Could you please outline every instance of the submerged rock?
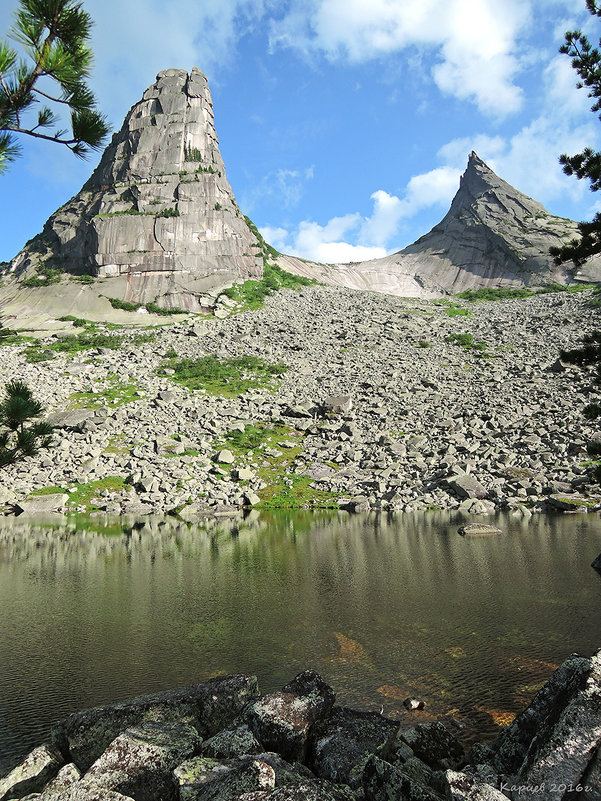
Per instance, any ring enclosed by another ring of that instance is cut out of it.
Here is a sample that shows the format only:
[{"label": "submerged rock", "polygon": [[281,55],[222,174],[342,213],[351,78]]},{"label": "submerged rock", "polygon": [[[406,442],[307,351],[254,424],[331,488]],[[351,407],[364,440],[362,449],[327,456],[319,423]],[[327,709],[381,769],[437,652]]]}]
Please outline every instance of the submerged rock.
[{"label": "submerged rock", "polygon": [[502,530],[494,526],[477,523],[475,524],[470,524],[462,526],[458,529],[458,533],[463,536],[482,536],[498,534],[502,533]]}]

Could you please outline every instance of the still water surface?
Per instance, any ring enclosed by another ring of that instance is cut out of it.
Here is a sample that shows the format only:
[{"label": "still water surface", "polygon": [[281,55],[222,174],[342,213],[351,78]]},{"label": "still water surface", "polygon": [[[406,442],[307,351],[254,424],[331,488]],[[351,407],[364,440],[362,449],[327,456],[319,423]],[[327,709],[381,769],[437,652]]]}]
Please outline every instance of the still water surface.
[{"label": "still water surface", "polygon": [[[152,518],[136,525],[120,523],[103,530],[95,520],[32,527],[21,521],[0,521],[0,774],[45,737],[52,722],[76,710],[122,698],[197,682],[219,673],[257,673],[262,692],[272,691],[305,667],[315,667],[335,688],[339,702],[413,720],[448,714],[465,723],[468,736],[489,739],[524,706],[560,661],[573,651],[589,654],[601,646],[601,577],[589,565],[601,550],[601,526],[598,516],[538,516],[527,522],[508,517],[496,518],[503,535],[467,539],[456,534],[462,516],[442,513],[385,517],[294,512],[278,514],[253,513],[244,521],[224,521],[204,526],[187,525],[168,518]],[[420,695],[429,704],[425,713],[405,713],[401,702],[409,695]]]}]

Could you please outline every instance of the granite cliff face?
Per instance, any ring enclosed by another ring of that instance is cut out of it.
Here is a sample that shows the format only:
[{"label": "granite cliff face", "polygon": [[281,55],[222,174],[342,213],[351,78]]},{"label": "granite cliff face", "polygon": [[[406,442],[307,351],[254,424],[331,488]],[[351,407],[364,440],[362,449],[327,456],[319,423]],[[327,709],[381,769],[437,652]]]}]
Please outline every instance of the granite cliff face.
[{"label": "granite cliff face", "polygon": [[262,259],[257,254],[261,247],[241,214],[227,179],[214,125],[211,95],[205,76],[196,67],[189,73],[176,69],[164,70],[129,112],[120,131],[114,135],[99,165],[80,192],[49,218],[42,233],[30,241],[10,265],[15,275],[32,274],[41,263],[48,267],[59,267],[64,271],[106,277],[125,276],[127,280],[126,298],[145,302],[153,299],[162,305],[197,309],[204,304],[202,295],[215,287],[262,275]]},{"label": "granite cliff face", "polygon": [[[307,265],[292,257],[282,257],[282,266],[294,272],[317,278],[324,283],[378,291],[402,296],[431,297],[484,287],[511,286],[546,283],[553,281],[564,283],[571,276],[570,265],[555,266],[549,252],[551,245],[560,245],[577,234],[577,224],[571,220],[550,215],[541,204],[520,192],[495,174],[473,151],[449,211],[440,223],[410,246],[399,252],[383,258],[359,263],[336,265]],[[587,280],[601,280],[601,273],[595,265],[587,265],[584,269]]]}]

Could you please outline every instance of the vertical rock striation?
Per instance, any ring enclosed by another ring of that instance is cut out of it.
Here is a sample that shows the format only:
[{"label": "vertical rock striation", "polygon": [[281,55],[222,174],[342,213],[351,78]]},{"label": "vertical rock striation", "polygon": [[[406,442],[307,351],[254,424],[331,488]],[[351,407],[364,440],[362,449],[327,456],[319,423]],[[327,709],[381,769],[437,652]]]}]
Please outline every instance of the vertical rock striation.
[{"label": "vertical rock striation", "polygon": [[138,301],[156,300],[163,305],[195,308],[202,293],[236,280],[262,276],[260,245],[241,214],[226,176],[214,124],[211,95],[206,78],[196,67],[190,73],[177,69],[163,70],[127,115],[120,131],[114,135],[95,171],[80,192],[50,217],[42,233],[29,242],[10,265],[16,275],[33,272],[41,264],[68,272],[106,277],[127,276],[126,297]]}]

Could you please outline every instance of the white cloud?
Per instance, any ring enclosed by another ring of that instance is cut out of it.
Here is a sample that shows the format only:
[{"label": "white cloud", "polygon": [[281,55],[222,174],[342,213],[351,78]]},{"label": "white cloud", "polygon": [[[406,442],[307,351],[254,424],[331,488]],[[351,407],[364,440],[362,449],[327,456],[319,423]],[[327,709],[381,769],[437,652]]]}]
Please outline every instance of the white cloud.
[{"label": "white cloud", "polygon": [[301,221],[292,232],[282,227],[261,226],[261,233],[268,242],[281,251],[320,262],[335,263],[365,260],[382,257],[388,253],[403,220],[413,216],[426,207],[437,205],[448,206],[458,187],[460,170],[445,166],[415,176],[409,182],[402,199],[381,189],[372,193],[373,211],[370,217],[364,217],[356,212],[332,218],[324,225],[308,220]]},{"label": "white cloud", "polygon": [[520,68],[518,39],[530,21],[531,0],[441,0],[404,0],[398,3],[387,0],[305,0],[294,4],[294,8],[280,20],[271,22],[270,45],[295,48],[307,54],[321,52],[331,61],[342,59],[352,62],[364,62],[414,48],[435,51],[438,61],[432,69],[432,75],[440,90],[459,98],[473,100],[483,112],[499,116],[516,111],[522,106],[522,92],[514,80]]}]

